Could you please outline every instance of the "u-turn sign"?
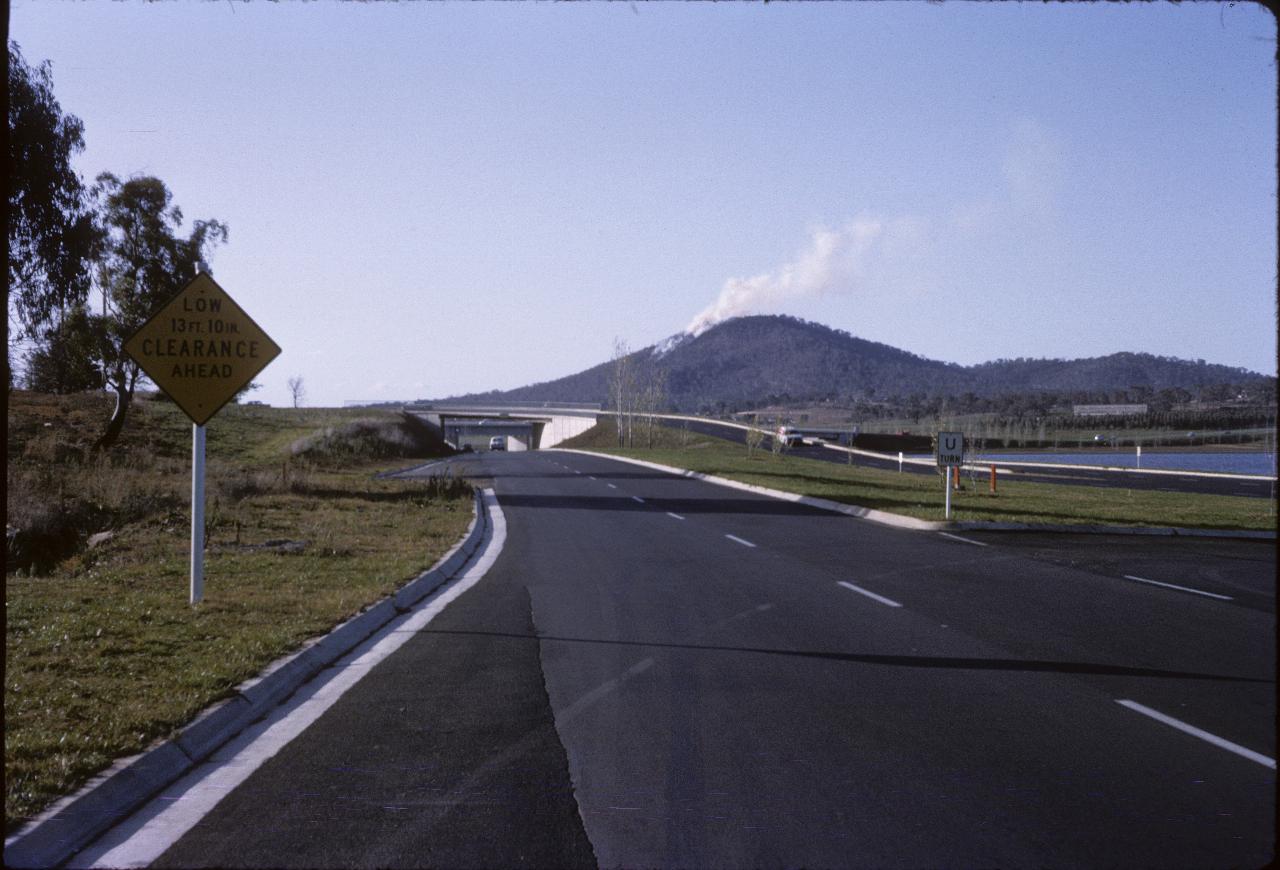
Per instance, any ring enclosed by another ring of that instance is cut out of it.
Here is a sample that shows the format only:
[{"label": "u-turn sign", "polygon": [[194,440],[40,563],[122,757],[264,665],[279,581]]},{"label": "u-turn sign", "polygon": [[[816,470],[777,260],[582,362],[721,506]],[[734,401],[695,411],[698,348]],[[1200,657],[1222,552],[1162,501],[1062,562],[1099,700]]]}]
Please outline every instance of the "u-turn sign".
[{"label": "u-turn sign", "polygon": [[959,432],[938,432],[937,437],[937,466],[957,466],[963,464],[963,434]]}]

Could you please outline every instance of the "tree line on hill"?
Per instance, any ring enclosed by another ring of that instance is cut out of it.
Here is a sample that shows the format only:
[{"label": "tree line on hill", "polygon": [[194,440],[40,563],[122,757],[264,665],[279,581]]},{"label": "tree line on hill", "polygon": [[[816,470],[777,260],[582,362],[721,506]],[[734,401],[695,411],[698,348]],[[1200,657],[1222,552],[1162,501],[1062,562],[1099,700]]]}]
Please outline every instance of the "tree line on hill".
[{"label": "tree line on hill", "polygon": [[[1276,379],[1238,368],[1126,351],[1099,358],[1072,360],[1001,359],[969,367],[929,359],[832,328],[783,315],[738,317],[718,324],[696,337],[684,337],[633,352],[619,341],[612,360],[559,379],[509,390],[455,397],[451,401],[511,403],[530,402],[597,402],[626,416],[630,407],[658,402],[657,410],[719,415],[777,407],[824,407],[846,411],[848,419],[934,418],[948,414],[990,414],[1013,420],[1042,418],[1052,414],[1071,414],[1073,404],[1146,404],[1149,414],[1182,415],[1178,420],[1213,413],[1237,426],[1244,415],[1259,422],[1275,415]],[[637,394],[660,377],[661,391],[642,402],[618,384],[633,383]],[[619,365],[627,371],[620,381]]]},{"label": "tree line on hill", "polygon": [[217,219],[196,220],[183,232],[184,216],[164,182],[153,176],[120,177],[105,171],[88,186],[72,166],[72,156],[84,150],[84,124],[74,115],[64,113],[54,94],[50,62],[29,66],[15,41],[8,42],[9,127],[8,154],[9,272],[6,371],[8,389],[14,388],[14,353],[20,348],[24,386],[41,392],[64,393],[107,388],[115,394],[115,406],[95,447],[108,448],[119,436],[142,374],[123,346],[157,307],[177,293],[200,269],[208,272],[211,251],[228,240],[228,226]]}]

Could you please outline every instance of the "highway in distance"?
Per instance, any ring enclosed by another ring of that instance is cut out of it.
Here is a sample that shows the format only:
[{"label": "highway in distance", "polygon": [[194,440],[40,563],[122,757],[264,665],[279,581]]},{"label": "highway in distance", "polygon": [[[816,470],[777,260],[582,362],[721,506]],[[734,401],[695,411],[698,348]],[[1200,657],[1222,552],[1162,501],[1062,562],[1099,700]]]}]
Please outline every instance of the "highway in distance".
[{"label": "highway in distance", "polygon": [[[1000,473],[1000,479],[1026,482],[1238,496],[1265,498],[1275,498],[1275,481],[1254,479],[1244,476],[1198,476],[1192,473],[1156,474],[1135,471],[1091,469],[1087,467],[1065,468],[1036,468],[993,461],[999,469],[1009,469]],[[846,452],[826,448],[815,442],[787,448],[788,455],[825,462],[848,463],[849,457]],[[733,427],[704,422],[688,421],[688,430],[745,444],[745,431]],[[897,471],[899,467],[895,458],[878,458],[855,452],[853,456],[853,465]],[[937,473],[933,466],[906,463],[902,467],[903,472],[933,475]],[[674,428],[685,426],[684,421],[664,421],[664,425]]]},{"label": "highway in distance", "polygon": [[[505,542],[488,573],[285,744],[154,854],[154,866],[443,867],[595,866],[616,867],[1253,867],[1272,860],[1275,843],[1275,550],[1273,542],[926,532],[898,529],[580,453],[544,451],[466,456],[411,473],[428,476],[448,468],[494,487],[505,524]],[[180,807],[195,790],[185,785],[162,794],[155,807]]]}]

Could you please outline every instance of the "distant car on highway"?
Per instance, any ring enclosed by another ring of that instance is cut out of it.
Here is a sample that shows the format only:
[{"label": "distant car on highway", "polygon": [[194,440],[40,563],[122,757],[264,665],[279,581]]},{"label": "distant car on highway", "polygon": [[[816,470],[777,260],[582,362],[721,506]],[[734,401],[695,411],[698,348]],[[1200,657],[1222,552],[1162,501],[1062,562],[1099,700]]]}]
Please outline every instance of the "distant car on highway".
[{"label": "distant car on highway", "polygon": [[492,451],[505,451],[506,447],[505,436],[494,436],[490,438],[489,449]]},{"label": "distant car on highway", "polygon": [[777,432],[777,436],[785,447],[789,447],[803,445],[804,441],[802,435],[797,431],[786,426],[781,426]]}]

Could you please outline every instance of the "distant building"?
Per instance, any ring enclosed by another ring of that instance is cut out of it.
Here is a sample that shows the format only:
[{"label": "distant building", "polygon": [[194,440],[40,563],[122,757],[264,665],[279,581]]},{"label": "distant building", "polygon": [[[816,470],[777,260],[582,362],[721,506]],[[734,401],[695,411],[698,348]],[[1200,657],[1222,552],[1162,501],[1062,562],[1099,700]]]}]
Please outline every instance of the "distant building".
[{"label": "distant building", "polygon": [[1147,414],[1149,405],[1144,404],[1107,404],[1073,405],[1073,415],[1078,416],[1125,416]]}]

